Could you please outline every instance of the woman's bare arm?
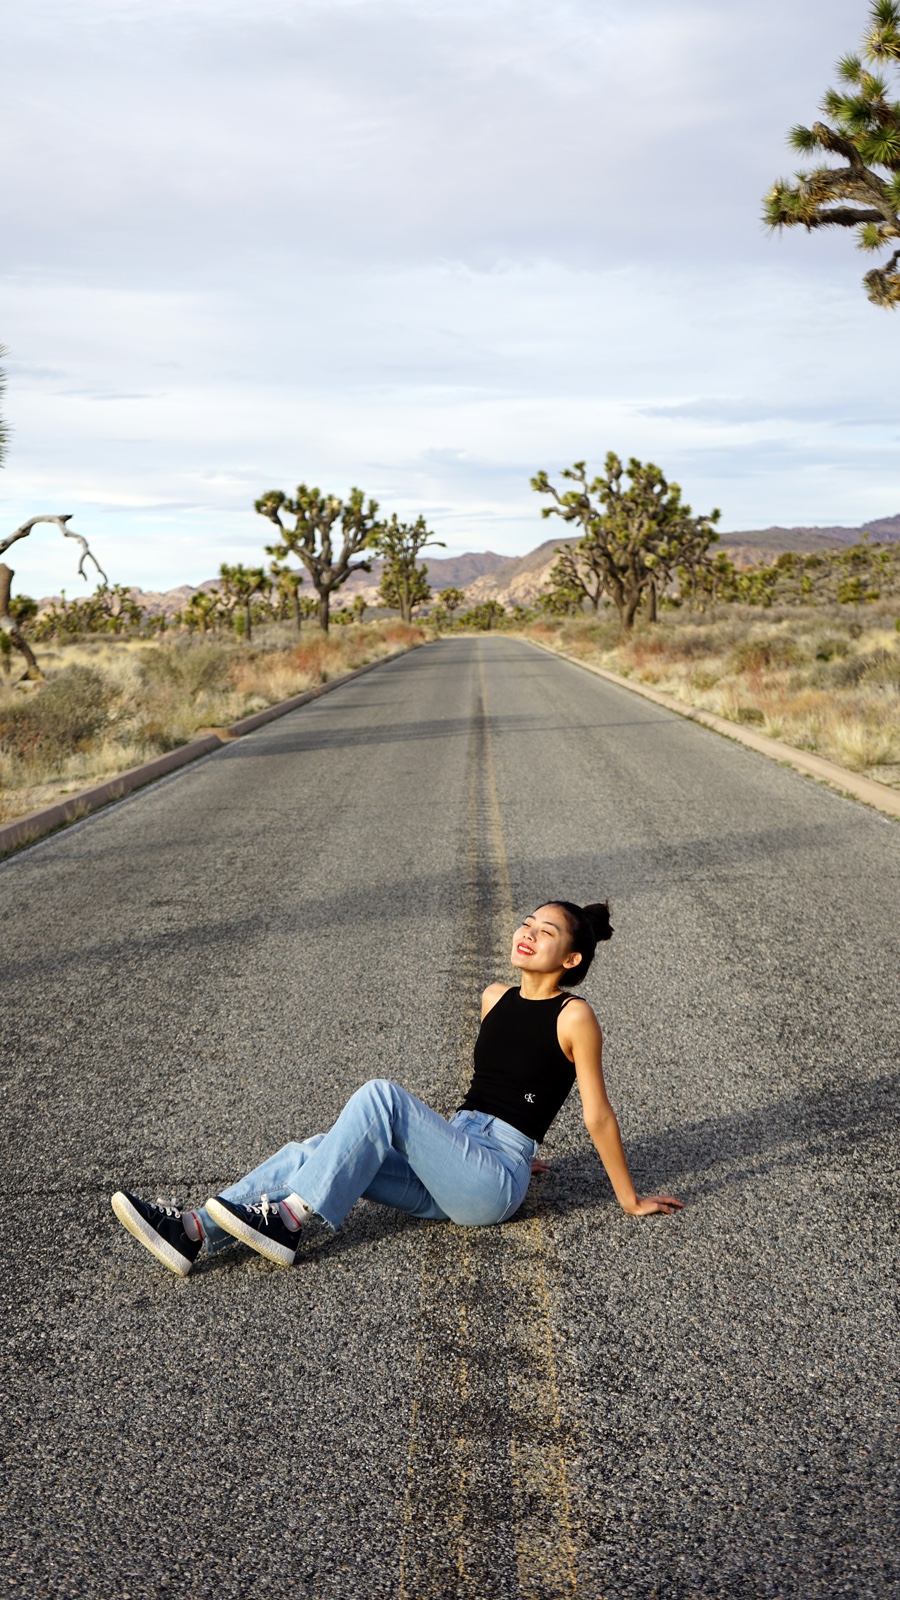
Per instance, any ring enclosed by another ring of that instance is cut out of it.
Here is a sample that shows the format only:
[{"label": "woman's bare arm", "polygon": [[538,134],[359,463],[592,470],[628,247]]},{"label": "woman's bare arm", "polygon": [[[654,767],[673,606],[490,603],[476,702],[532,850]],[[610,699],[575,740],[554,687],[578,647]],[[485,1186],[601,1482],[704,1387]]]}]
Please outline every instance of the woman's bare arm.
[{"label": "woman's bare arm", "polygon": [[602,1068],[602,1031],[588,1003],[579,1001],[564,1007],[560,1019],[560,1037],[563,1047],[574,1062],[582,1104],[585,1125],[602,1161],[620,1205],[629,1215],[642,1216],[654,1213],[672,1214],[684,1204],[675,1197],[668,1195],[654,1195],[641,1198],[637,1195],[628,1166],[616,1117],[607,1095]]}]

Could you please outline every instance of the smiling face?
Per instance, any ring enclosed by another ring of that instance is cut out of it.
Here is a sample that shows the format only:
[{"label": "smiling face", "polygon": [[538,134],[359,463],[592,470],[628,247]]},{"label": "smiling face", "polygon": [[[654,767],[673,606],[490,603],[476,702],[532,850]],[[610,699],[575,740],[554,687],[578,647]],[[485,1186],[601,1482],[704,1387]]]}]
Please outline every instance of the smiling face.
[{"label": "smiling face", "polygon": [[561,908],[551,903],[542,906],[524,920],[513,936],[511,959],[513,967],[533,974],[546,974],[577,966],[581,961],[580,954],[572,950],[572,940],[565,915]]}]

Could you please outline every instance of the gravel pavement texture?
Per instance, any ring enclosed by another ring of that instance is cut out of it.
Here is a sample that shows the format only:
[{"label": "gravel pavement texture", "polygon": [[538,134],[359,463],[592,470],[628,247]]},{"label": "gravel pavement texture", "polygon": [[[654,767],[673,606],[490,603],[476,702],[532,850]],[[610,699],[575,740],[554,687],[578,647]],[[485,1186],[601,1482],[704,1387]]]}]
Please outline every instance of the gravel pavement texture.
[{"label": "gravel pavement texture", "polygon": [[[1,864],[4,1102],[2,1567],[9,1595],[108,1600],[692,1600],[696,1597],[882,1600],[897,1593],[896,1195],[900,830],[889,820],[523,642],[488,637],[445,640],[393,662]],[[481,1231],[424,1223],[361,1204],[325,1248],[285,1272],[236,1245],[182,1281],[159,1267],[113,1219],[112,1190],[200,1202],[285,1141],[327,1128],[352,1090],[369,1077],[391,1076],[446,1113],[458,1104],[474,1037],[479,989],[507,969],[510,923],[552,895],[584,901],[610,894],[615,931],[584,986],[605,1027],[607,1079],[639,1190],[670,1189],[687,1201],[679,1217],[635,1220],[620,1213],[571,1096],[541,1152],[552,1164],[511,1224]]]}]

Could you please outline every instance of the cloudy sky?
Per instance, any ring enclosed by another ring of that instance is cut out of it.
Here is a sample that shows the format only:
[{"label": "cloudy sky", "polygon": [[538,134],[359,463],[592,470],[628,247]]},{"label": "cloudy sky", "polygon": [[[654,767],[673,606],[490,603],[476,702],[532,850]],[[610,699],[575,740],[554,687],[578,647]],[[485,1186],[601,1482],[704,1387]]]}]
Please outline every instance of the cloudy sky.
[{"label": "cloudy sky", "polygon": [[[5,530],[39,511],[72,511],[113,580],[160,588],[213,576],[221,560],[260,560],[267,527],[252,511],[255,496],[305,480],[338,493],[357,483],[401,516],[423,513],[449,548],[525,553],[546,535],[529,475],[613,450],[658,461],[699,511],[721,506],[724,528],[859,521],[900,511],[900,435],[893,403],[900,318],[868,305],[859,283],[866,264],[847,235],[767,237],[759,219],[762,192],[795,164],[784,137],[793,121],[811,121],[837,56],[858,42],[868,14],[867,0],[645,0],[640,6],[615,0],[31,0],[7,26],[4,50],[2,341],[8,348],[6,414],[14,432],[0,490]],[[14,548],[18,590],[79,592],[72,548],[49,529]]]}]

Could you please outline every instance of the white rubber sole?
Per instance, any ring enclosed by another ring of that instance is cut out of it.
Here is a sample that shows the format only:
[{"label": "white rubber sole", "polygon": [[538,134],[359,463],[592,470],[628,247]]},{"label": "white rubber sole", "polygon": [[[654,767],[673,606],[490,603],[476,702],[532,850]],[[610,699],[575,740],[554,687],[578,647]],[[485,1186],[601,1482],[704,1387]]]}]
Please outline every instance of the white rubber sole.
[{"label": "white rubber sole", "polygon": [[166,1241],[160,1237],[133,1206],[124,1192],[116,1192],[111,1199],[112,1208],[117,1218],[133,1237],[146,1247],[162,1264],[180,1276],[187,1276],[191,1271],[194,1263],[184,1257]]},{"label": "white rubber sole", "polygon": [[256,1230],[244,1223],[213,1197],[208,1200],[205,1208],[208,1214],[218,1226],[233,1237],[276,1264],[291,1267],[294,1262],[296,1251],[262,1237]]}]

